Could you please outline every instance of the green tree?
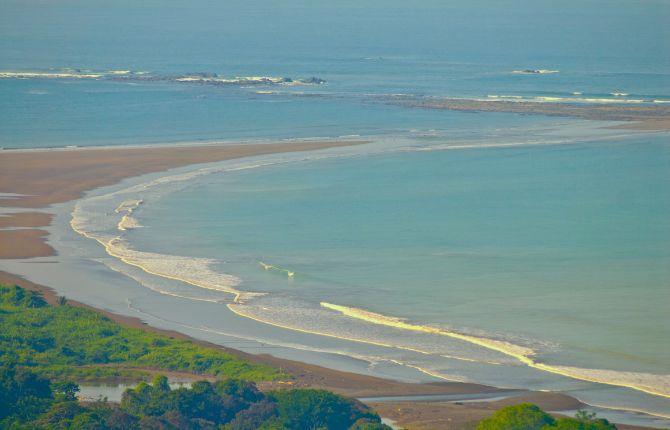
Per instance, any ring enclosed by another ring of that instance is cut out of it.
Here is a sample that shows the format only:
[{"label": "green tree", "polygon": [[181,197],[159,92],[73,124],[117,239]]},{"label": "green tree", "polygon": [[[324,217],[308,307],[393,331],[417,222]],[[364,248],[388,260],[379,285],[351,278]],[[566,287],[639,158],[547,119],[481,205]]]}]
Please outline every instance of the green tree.
[{"label": "green tree", "polygon": [[610,423],[605,419],[601,419],[597,418],[595,413],[581,410],[576,413],[575,418],[562,418],[558,420],[555,427],[551,429],[564,430],[617,430],[616,426]]},{"label": "green tree", "polygon": [[47,428],[56,430],[57,429],[65,429],[70,427],[73,421],[77,416],[85,411],[85,409],[75,401],[71,401],[67,402],[61,402],[53,404],[53,406],[36,421],[38,425]]},{"label": "green tree", "polygon": [[374,421],[379,421],[379,417],[361,403],[355,400],[345,398],[324,390],[302,389],[304,390],[291,390],[274,392],[272,396],[277,402],[279,415],[284,426],[292,430],[314,430],[322,427],[331,430],[347,430],[353,423],[362,418],[368,418]]},{"label": "green tree", "polygon": [[0,368],[0,421],[11,417],[21,420],[29,420],[35,418],[49,408],[53,401],[53,396],[50,381],[36,374],[24,369],[18,369],[13,366],[4,366]]},{"label": "green tree", "polygon": [[510,406],[502,409],[494,413],[492,417],[483,420],[477,425],[477,430],[540,430],[546,426],[553,427],[555,423],[555,419],[543,411],[536,405],[528,404],[521,404]]},{"label": "green tree", "polygon": [[349,430],[392,430],[392,428],[380,422],[374,422],[364,418],[357,421],[351,426]]},{"label": "green tree", "polygon": [[79,386],[75,383],[68,381],[60,381],[52,384],[53,393],[56,401],[72,401],[76,400],[76,395],[80,390]]},{"label": "green tree", "polygon": [[234,419],[224,426],[222,430],[256,430],[260,428],[265,424],[270,425],[273,420],[277,417],[277,406],[275,402],[265,399],[252,404],[246,409],[242,410],[236,414]]}]

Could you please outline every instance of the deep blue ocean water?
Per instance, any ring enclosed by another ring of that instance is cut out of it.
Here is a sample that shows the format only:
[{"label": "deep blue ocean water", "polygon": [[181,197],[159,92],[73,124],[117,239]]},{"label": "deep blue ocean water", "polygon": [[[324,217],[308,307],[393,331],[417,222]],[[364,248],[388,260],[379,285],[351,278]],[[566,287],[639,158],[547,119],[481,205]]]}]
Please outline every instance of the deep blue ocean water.
[{"label": "deep blue ocean water", "polygon": [[[455,2],[423,1],[413,6],[401,1],[343,1],[328,5],[305,1],[271,2],[266,1],[112,2],[73,0],[59,2],[3,0],[0,6],[0,72],[54,72],[69,68],[98,71],[123,70],[169,75],[203,72],[227,76],[287,76],[295,79],[316,76],[326,80],[326,85],[293,87],[224,87],[71,79],[0,79],[0,146],[7,148],[47,146],[156,143],[237,138],[331,136],[454,127],[449,115],[393,109],[368,102],[370,94],[406,94],[428,96],[485,97],[489,95],[554,96],[612,97],[613,92],[628,94],[627,98],[670,99],[670,62],[667,49],[669,9],[665,1],[562,1],[560,5],[546,1],[489,1]],[[520,75],[509,72],[527,69],[560,70],[550,75]],[[325,96],[326,102],[295,95],[305,93]],[[260,91],[277,91],[282,95],[256,94]]]},{"label": "deep blue ocean water", "polygon": [[[81,203],[78,227],[105,242],[119,235],[123,245],[114,251],[165,275],[190,279],[201,288],[163,279],[114,263],[146,287],[190,301],[222,304],[221,308],[264,323],[350,341],[337,352],[376,364],[391,361],[435,377],[569,392],[590,403],[670,415],[670,377],[668,339],[670,208],[668,135],[599,129],[600,124],[570,119],[504,114],[476,114],[406,108],[384,103],[384,95],[484,98],[490,96],[616,98],[623,100],[670,100],[670,5],[664,1],[459,1],[455,2],[343,1],[328,5],[304,1],[194,1],[190,2],[0,1],[0,6],[0,146],[7,148],[156,144],[208,141],[246,141],[353,136],[374,141],[369,146],[311,155],[274,156],[215,169],[209,174]],[[268,76],[326,80],[321,85],[235,84],[215,86],[163,80],[115,80],[113,70],[173,78],[199,72],[229,77]],[[234,304],[229,294],[201,287],[266,294]],[[142,227],[119,231],[117,224],[122,214],[132,215]],[[550,74],[517,74],[524,69],[555,70]],[[522,366],[521,356],[551,369]],[[321,347],[301,338],[295,342],[305,349]],[[207,327],[222,330],[214,317]],[[83,78],[76,75],[97,73],[103,77]]]}]

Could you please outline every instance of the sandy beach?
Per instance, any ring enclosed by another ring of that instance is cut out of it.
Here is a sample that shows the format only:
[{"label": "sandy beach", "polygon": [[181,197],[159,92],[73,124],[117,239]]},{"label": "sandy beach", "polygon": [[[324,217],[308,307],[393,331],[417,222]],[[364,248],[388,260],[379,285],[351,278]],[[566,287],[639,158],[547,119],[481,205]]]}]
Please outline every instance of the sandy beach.
[{"label": "sandy beach", "polygon": [[[49,233],[41,227],[48,226],[53,216],[47,212],[49,205],[79,198],[87,191],[103,186],[115,184],[122,179],[182,166],[272,153],[314,150],[364,143],[360,141],[315,141],[275,144],[184,146],[176,147],[15,151],[0,151],[0,192],[18,195],[0,200],[0,205],[10,208],[46,208],[47,213],[27,211],[14,213],[0,218],[0,259],[20,259],[53,255],[54,251],[47,243]],[[291,386],[324,388],[353,397],[450,394],[494,393],[502,390],[482,385],[451,382],[422,384],[405,383],[369,376],[337,371],[318,366],[266,355],[254,355],[191,338],[180,333],[151,327],[139,319],[100,311],[120,324],[191,340],[200,344],[234,353],[253,362],[268,364],[282,369],[292,376]],[[562,394],[530,393],[498,402],[460,403],[432,402],[386,402],[373,404],[380,413],[411,429],[440,429],[471,428],[473,422],[510,403],[533,402],[550,411],[573,410],[583,406],[578,400]],[[10,273],[0,272],[0,282],[20,285],[26,288],[42,291],[49,302],[57,302],[57,294],[46,286],[38,285]],[[71,305],[91,307],[75,300],[68,300]],[[630,430],[636,427],[621,426]]]},{"label": "sandy beach", "polygon": [[[0,206],[19,208],[45,208],[52,204],[65,202],[81,197],[84,192],[103,186],[115,184],[122,179],[188,165],[284,152],[296,152],[364,143],[359,141],[307,141],[281,144],[179,146],[165,147],[141,147],[116,149],[102,148],[70,149],[28,151],[0,151],[0,193],[10,193],[10,197],[0,197]],[[48,226],[51,220],[50,213],[20,212],[0,218],[0,251],[0,258],[24,258],[53,255],[54,250],[45,242],[46,232],[37,228]],[[7,230],[18,227],[22,230]]]}]

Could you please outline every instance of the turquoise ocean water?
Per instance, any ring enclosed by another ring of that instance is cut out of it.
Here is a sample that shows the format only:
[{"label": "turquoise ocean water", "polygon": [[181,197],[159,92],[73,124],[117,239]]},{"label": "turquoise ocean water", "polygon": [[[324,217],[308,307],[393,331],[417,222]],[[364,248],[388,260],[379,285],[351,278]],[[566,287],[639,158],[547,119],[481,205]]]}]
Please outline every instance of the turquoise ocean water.
[{"label": "turquoise ocean water", "polygon": [[[464,380],[507,387],[565,391],[591,404],[670,416],[670,318],[670,222],[670,152],[667,133],[640,133],[598,128],[604,124],[569,119],[503,114],[475,114],[405,108],[384,103],[385,94],[487,98],[493,95],[659,102],[670,100],[669,7],[665,1],[472,2],[338,2],[336,6],[301,2],[114,2],[0,1],[0,147],[9,148],[118,145],[208,141],[248,141],[345,136],[372,141],[366,145],[309,154],[277,155],[225,163],[81,201],[75,209],[73,226],[80,232],[109,245],[107,264],[174,305],[145,301],[136,307],[169,320],[179,312],[180,323],[280,345],[356,358],[392,378],[400,368],[414,370],[426,380]],[[187,81],[198,73],[216,73],[232,80],[224,85]],[[512,73],[526,68],[559,71],[541,75]],[[290,77],[292,82],[258,81],[257,76]],[[246,322],[231,327],[224,313]],[[295,83],[315,76],[325,83]]]}]

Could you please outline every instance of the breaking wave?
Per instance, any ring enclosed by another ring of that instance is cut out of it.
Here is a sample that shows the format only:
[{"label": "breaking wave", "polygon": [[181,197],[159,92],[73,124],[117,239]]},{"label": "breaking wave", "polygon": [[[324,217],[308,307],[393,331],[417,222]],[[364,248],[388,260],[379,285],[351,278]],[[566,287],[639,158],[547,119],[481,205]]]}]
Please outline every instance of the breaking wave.
[{"label": "breaking wave", "polygon": [[320,306],[343,314],[349,317],[374,324],[392,327],[403,330],[439,335],[461,340],[507,355],[532,368],[580,380],[629,388],[649,394],[670,398],[670,375],[664,375],[597,369],[589,369],[566,366],[552,365],[539,362],[533,358],[536,354],[534,350],[494,339],[479,337],[434,327],[409,323],[400,318],[387,316],[361,309],[322,302]]},{"label": "breaking wave", "polygon": [[230,85],[239,86],[282,85],[287,86],[316,85],[325,84],[325,80],[319,77],[299,78],[268,76],[223,76],[216,73],[192,73],[177,75],[163,75],[146,72],[139,72],[128,70],[120,70],[98,71],[78,69],[59,69],[61,70],[38,71],[0,71],[0,79],[79,79],[106,80],[130,82],[169,82],[222,86]]},{"label": "breaking wave", "polygon": [[521,102],[550,103],[571,103],[594,104],[611,104],[634,103],[632,104],[658,102],[658,100],[638,98],[624,98],[629,94],[621,93],[611,93],[617,98],[593,96],[589,97],[584,97],[582,93],[573,93],[573,97],[549,96],[529,96],[507,95],[489,95],[483,100],[496,101]]},{"label": "breaking wave", "polygon": [[293,279],[295,276],[295,272],[291,271],[287,269],[276,266],[262,262],[259,261],[259,264],[265,271],[276,272],[284,274],[290,279]]}]

